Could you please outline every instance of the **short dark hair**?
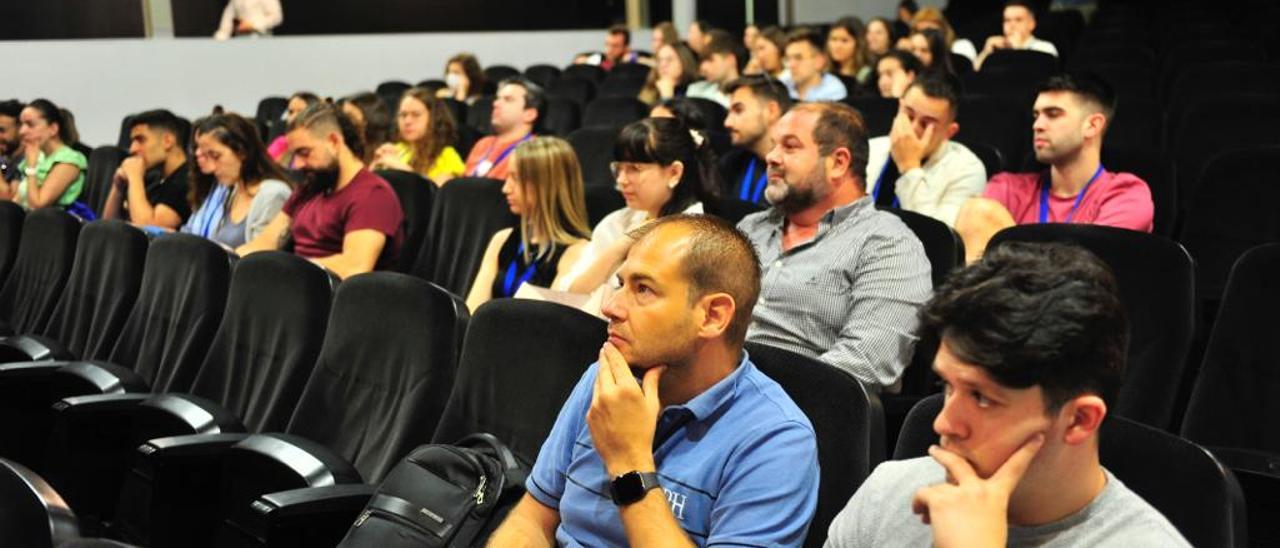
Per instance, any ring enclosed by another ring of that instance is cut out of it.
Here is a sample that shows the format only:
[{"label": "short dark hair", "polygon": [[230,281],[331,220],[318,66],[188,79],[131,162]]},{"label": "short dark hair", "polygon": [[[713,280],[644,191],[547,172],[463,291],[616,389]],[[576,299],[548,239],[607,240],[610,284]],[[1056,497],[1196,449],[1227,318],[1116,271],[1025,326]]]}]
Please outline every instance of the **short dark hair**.
[{"label": "short dark hair", "polygon": [[907,51],[895,49],[890,49],[877,60],[876,64],[886,59],[896,59],[900,64],[903,70],[917,75],[921,74],[924,69],[922,64],[918,57]]},{"label": "short dark hair", "polygon": [[862,189],[866,188],[865,176],[869,153],[868,132],[864,119],[856,109],[843,103],[827,102],[800,103],[791,109],[792,113],[798,111],[817,113],[818,118],[813,131],[813,138],[819,149],[820,157],[830,156],[836,149],[844,147],[849,150],[851,158],[850,171],[859,182]]},{"label": "short dark hair", "polygon": [[183,123],[179,117],[166,109],[156,109],[142,112],[129,117],[131,132],[135,126],[144,125],[153,130],[173,135],[177,144],[181,147],[185,147],[189,126]]},{"label": "short dark hair", "polygon": [[1033,20],[1038,20],[1038,16],[1036,8],[1032,3],[1026,0],[1007,0],[1003,8],[1014,7],[1021,7],[1027,10],[1031,16]]},{"label": "short dark hair", "polygon": [[681,262],[681,270],[689,282],[688,300],[691,304],[709,293],[727,293],[733,298],[736,306],[732,320],[725,333],[725,340],[734,346],[741,347],[752,318],[752,312],[760,292],[761,276],[758,256],[750,240],[731,223],[716,216],[704,215],[678,214],[664,217],[633,230],[630,235],[639,241],[667,226],[684,226],[692,233],[691,242]]},{"label": "short dark hair", "polygon": [[[537,111],[537,120],[542,120],[546,107],[546,96],[542,87],[527,78],[523,76],[513,76],[500,81],[498,88],[509,85],[513,85],[521,87],[525,90],[525,109],[533,109]],[[535,120],[535,127],[537,123]]]},{"label": "short dark hair", "polygon": [[0,102],[0,115],[10,117],[16,119],[20,118],[21,112],[25,106],[23,103],[15,99],[11,99]]},{"label": "short dark hair", "polygon": [[725,85],[723,91],[727,95],[731,95],[741,88],[748,88],[757,99],[766,102],[776,102],[780,108],[780,113],[784,113],[790,109],[793,103],[789,93],[784,85],[776,79],[762,75],[750,75],[741,77]]},{"label": "short dark hair", "polygon": [[1001,385],[1017,388],[1042,387],[1046,402],[1046,412],[1053,413],[1069,400],[1083,394],[1095,394],[1113,406],[1122,380],[1130,332],[1115,280],[1108,266],[1091,253],[1079,247],[1060,243],[1006,242],[988,250],[980,261],[951,275],[920,311],[920,334],[926,341],[944,341],[951,352],[964,362],[980,367]]},{"label": "short dark hair", "polygon": [[1108,123],[1113,119],[1117,105],[1117,96],[1112,86],[1103,79],[1095,74],[1087,72],[1074,72],[1054,75],[1045,80],[1037,89],[1037,94],[1048,92],[1066,92],[1074,94],[1084,101],[1094,104],[1106,116]]},{"label": "short dark hair", "polygon": [[784,48],[792,44],[802,42],[809,43],[817,52],[825,52],[825,45],[821,36],[816,30],[806,27],[802,27],[794,30],[787,34],[783,50]]},{"label": "short dark hair", "polygon": [[631,35],[627,26],[623,24],[615,24],[608,28],[607,34],[612,35],[622,35],[624,40],[624,44],[629,45],[631,40]]},{"label": "short dark hair", "polygon": [[953,118],[958,115],[961,92],[961,85],[958,78],[948,73],[926,72],[915,78],[906,89],[918,88],[928,97],[936,99],[943,99],[947,101]]},{"label": "short dark hair", "polygon": [[704,58],[713,54],[734,55],[736,60],[740,56],[736,46],[738,41],[726,31],[719,29],[712,29],[706,33],[706,46],[703,51]]},{"label": "short dark hair", "polygon": [[913,14],[919,10],[918,4],[913,0],[901,0],[898,4],[898,8],[904,8]]}]

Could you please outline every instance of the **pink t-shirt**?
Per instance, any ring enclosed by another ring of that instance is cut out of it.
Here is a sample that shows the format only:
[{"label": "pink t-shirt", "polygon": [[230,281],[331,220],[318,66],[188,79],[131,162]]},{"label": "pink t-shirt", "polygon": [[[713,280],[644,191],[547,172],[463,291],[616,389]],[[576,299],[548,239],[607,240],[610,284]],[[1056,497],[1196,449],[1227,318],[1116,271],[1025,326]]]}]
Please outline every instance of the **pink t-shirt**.
[{"label": "pink t-shirt", "polygon": [[278,162],[285,153],[288,152],[288,145],[284,135],[280,135],[269,144],[267,148],[268,153],[272,159]]},{"label": "pink t-shirt", "polygon": [[284,203],[282,211],[292,219],[291,231],[294,241],[294,253],[305,258],[321,258],[341,253],[345,235],[356,230],[373,229],[387,235],[387,240],[375,268],[380,270],[394,267],[404,237],[402,228],[403,210],[396,194],[387,181],[362,168],[346,187],[327,195],[314,195],[303,201],[301,188]]},{"label": "pink t-shirt", "polygon": [[[1096,224],[1146,232],[1152,232],[1154,208],[1149,188],[1145,182],[1133,174],[1104,171],[1087,190],[1070,222],[1078,224]],[[1041,187],[1039,182],[1042,175],[1038,173],[999,173],[989,180],[983,196],[999,202],[1007,208],[1018,225],[1039,223]],[[1051,193],[1049,195],[1049,209],[1047,222],[1065,223],[1078,197],[1062,198]]]}]

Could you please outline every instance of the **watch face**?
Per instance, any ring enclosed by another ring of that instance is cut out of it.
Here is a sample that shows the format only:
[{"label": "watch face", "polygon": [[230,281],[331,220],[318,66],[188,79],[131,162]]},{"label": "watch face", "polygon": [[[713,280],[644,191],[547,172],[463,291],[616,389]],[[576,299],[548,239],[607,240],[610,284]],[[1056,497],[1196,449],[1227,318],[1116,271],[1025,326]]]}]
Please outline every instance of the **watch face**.
[{"label": "watch face", "polygon": [[619,476],[614,479],[611,484],[611,493],[614,503],[620,505],[631,504],[643,498],[647,490],[644,485],[643,478],[639,472],[633,471]]}]

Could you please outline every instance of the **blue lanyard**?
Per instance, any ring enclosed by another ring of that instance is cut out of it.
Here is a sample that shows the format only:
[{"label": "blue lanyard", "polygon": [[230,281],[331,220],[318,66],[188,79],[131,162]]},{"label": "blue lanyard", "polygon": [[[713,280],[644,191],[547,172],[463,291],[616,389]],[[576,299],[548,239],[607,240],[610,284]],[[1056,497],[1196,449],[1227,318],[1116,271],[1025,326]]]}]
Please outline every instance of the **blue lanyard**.
[{"label": "blue lanyard", "polygon": [[[1074,203],[1063,223],[1071,223],[1076,212],[1091,185],[1097,180],[1104,171],[1104,167],[1100,164],[1095,172],[1078,194]],[[1044,223],[1048,222],[1049,214],[1049,193],[1051,185],[1047,177],[1042,185],[1040,200],[1039,217],[1039,223]]]},{"label": "blue lanyard", "polygon": [[[486,175],[499,165],[518,145],[532,138],[532,132],[524,137],[508,146],[501,152],[497,158],[493,160],[485,174]],[[487,159],[497,144],[497,138],[488,148],[482,158]],[[473,171],[472,176],[477,174]]]},{"label": "blue lanyard", "polygon": [[[879,203],[880,194],[883,188],[883,180],[885,175],[888,170],[891,161],[893,161],[891,157],[884,165],[881,170],[877,179],[875,189],[873,193],[873,200],[875,203]],[[900,202],[895,193],[891,207],[896,208],[900,208]]]},{"label": "blue lanyard", "polygon": [[740,200],[747,201],[758,203],[767,184],[767,168],[752,184],[754,172],[759,159],[753,157],[748,165],[747,170],[743,179],[740,191]]},{"label": "blue lanyard", "polygon": [[535,275],[537,268],[537,261],[536,259],[524,269],[517,280],[517,272],[519,259],[524,254],[524,245],[522,242],[518,247],[516,254],[507,268],[503,285],[503,293],[502,297],[511,297],[520,286],[527,282]]}]

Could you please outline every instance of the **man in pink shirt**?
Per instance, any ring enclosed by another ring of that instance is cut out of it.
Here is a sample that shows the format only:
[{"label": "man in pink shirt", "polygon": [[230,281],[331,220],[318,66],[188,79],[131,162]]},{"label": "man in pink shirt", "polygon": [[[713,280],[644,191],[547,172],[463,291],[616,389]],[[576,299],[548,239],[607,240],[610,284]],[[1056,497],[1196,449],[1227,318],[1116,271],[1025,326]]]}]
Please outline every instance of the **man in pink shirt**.
[{"label": "man in pink shirt", "polygon": [[1047,223],[1075,223],[1104,225],[1146,232],[1152,232],[1154,207],[1148,185],[1134,174],[1107,172],[1100,160],[1103,137],[1115,110],[1115,95],[1109,85],[1092,75],[1065,74],[1052,77],[1040,86],[1034,107],[1033,142],[1036,160],[1050,166],[1049,171],[1037,173],[999,173],[989,181],[982,197],[969,199],[960,210],[955,227],[964,241],[967,262],[973,262],[981,257],[989,240],[996,232],[1016,224]]}]

